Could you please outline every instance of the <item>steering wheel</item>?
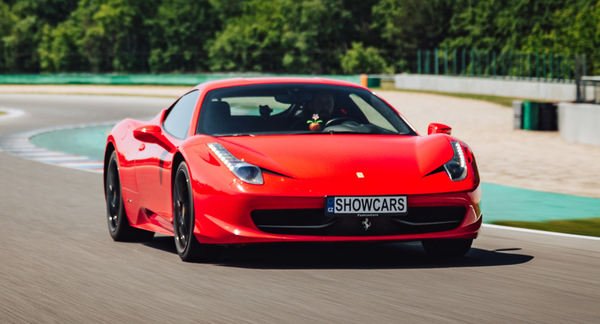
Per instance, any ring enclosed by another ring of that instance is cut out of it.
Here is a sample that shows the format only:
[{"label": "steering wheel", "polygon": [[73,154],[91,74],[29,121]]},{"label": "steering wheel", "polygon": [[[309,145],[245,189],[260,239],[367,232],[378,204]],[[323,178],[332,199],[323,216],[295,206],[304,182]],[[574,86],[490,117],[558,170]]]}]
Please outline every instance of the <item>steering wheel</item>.
[{"label": "steering wheel", "polygon": [[356,124],[361,124],[355,119],[350,117],[344,116],[345,117],[340,117],[334,118],[326,122],[326,127],[329,126],[340,124],[341,124],[346,121],[352,121],[358,123]]}]

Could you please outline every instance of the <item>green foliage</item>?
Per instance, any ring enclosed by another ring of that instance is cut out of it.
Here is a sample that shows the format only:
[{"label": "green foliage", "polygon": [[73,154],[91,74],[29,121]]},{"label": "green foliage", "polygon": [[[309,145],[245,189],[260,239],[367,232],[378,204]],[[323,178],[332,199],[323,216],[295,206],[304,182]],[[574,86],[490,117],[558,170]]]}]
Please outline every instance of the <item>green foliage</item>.
[{"label": "green foliage", "polygon": [[415,61],[416,50],[420,48],[433,48],[437,46],[448,36],[449,24],[452,17],[452,6],[453,0],[380,0],[373,8],[373,19],[372,28],[379,30],[386,46],[387,53],[386,60],[394,65],[399,71],[407,71],[406,61]]},{"label": "green foliage", "polygon": [[149,28],[149,35],[151,54],[148,62],[152,72],[165,71],[193,71],[206,70],[207,53],[204,49],[204,44],[212,38],[218,22],[216,15],[216,11],[207,0],[200,1],[175,0],[171,1],[164,1],[158,8],[157,15],[145,23]]},{"label": "green foliage", "polygon": [[7,39],[10,43],[11,38],[12,28],[14,24],[18,21],[18,18],[10,11],[10,7],[6,4],[0,0],[0,71],[7,71],[12,70],[14,64],[13,60],[7,59],[9,49],[6,45]]},{"label": "green foliage", "polygon": [[393,73],[393,70],[388,69],[386,62],[380,54],[378,49],[371,47],[364,48],[362,43],[352,43],[352,49],[348,50],[345,55],[342,56],[341,61],[341,65],[344,73],[349,74],[369,73],[370,74]]},{"label": "green foliage", "polygon": [[450,48],[471,48],[502,53],[523,51],[586,54],[588,61],[588,74],[600,74],[600,0],[254,0],[0,0],[0,73],[73,72],[145,72],[249,71],[287,73],[362,73],[400,71],[415,71],[417,49]]},{"label": "green foliage", "polygon": [[207,45],[211,59],[211,70],[220,71],[259,71],[309,73],[321,73],[339,70],[339,56],[344,48],[343,37],[343,19],[349,13],[344,9],[343,0],[276,0],[270,1],[252,0],[245,3],[241,15],[228,18],[222,31],[217,32],[216,38]]},{"label": "green foliage", "polygon": [[[54,26],[65,19],[73,8],[74,2],[69,0],[20,0],[11,5],[7,20],[0,19],[0,25],[9,24],[10,32],[6,34],[5,31],[0,31],[0,37],[2,35],[3,51],[0,55],[3,55],[4,67],[6,71],[14,73],[31,72],[37,72],[40,68],[40,58],[37,50],[41,40],[44,26],[47,25]],[[2,71],[2,64],[0,64],[0,71]],[[3,17],[6,13],[0,13]],[[5,5],[0,5],[0,7],[5,7]],[[6,9],[0,9],[1,12]]]},{"label": "green foliage", "polygon": [[596,75],[600,73],[600,1],[579,1],[574,5],[554,11],[549,18],[552,24],[552,28],[545,28],[538,23],[534,25],[531,33],[524,38],[524,43],[521,47],[525,50],[538,52],[573,53],[586,54],[588,62],[588,74],[592,75]]}]

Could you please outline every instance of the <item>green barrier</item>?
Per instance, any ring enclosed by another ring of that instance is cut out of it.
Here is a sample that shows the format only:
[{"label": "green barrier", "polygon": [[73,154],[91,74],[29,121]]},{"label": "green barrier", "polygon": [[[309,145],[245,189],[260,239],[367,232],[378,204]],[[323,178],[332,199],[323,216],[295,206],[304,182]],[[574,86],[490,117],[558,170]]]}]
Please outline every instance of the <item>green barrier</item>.
[{"label": "green barrier", "polygon": [[320,77],[341,80],[360,84],[360,75],[289,75],[267,74],[126,74],[122,75],[114,74],[57,74],[43,75],[31,74],[29,75],[0,75],[0,84],[83,84],[106,85],[195,85],[206,82],[230,78],[235,78],[242,77],[247,78],[279,76],[302,77]]},{"label": "green barrier", "polygon": [[381,86],[381,78],[368,78],[367,83],[367,87],[370,88],[377,88]]},{"label": "green barrier", "polygon": [[539,106],[537,102],[523,101],[522,125],[522,128],[526,130],[538,130],[539,112]]}]

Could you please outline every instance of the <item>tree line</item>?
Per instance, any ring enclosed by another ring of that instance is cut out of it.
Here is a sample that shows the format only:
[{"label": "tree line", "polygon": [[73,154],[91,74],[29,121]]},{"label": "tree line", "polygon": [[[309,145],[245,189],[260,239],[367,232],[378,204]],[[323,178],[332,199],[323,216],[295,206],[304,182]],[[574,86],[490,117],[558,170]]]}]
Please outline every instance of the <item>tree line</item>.
[{"label": "tree line", "polygon": [[596,0],[49,0],[0,0],[0,73],[113,72],[141,73],[230,71],[315,74],[416,72],[416,58],[418,49],[449,48],[475,48],[486,51],[552,52],[586,54],[588,58],[588,74],[600,72],[600,1]]}]

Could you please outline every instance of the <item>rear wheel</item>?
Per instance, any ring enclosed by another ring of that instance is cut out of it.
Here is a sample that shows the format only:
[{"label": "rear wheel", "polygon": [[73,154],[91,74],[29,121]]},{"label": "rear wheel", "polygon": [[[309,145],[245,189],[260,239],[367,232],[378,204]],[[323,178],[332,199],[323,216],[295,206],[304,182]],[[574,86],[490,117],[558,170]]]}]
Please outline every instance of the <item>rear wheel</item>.
[{"label": "rear wheel", "polygon": [[473,241],[472,239],[439,239],[437,240],[423,240],[422,245],[425,250],[430,256],[437,257],[461,257],[465,255],[470,249]]},{"label": "rear wheel", "polygon": [[105,195],[107,207],[107,216],[109,232],[114,241],[148,241],[152,239],[156,233],[135,228],[130,225],[123,204],[123,200],[120,182],[119,170],[116,151],[113,150],[105,176]]},{"label": "rear wheel", "polygon": [[194,205],[191,185],[188,167],[185,162],[181,162],[178,167],[173,185],[173,226],[175,243],[178,254],[183,261],[190,262],[213,262],[218,260],[221,250],[220,246],[199,243],[194,234],[195,220]]}]

